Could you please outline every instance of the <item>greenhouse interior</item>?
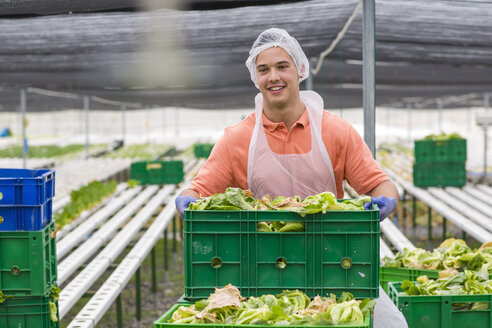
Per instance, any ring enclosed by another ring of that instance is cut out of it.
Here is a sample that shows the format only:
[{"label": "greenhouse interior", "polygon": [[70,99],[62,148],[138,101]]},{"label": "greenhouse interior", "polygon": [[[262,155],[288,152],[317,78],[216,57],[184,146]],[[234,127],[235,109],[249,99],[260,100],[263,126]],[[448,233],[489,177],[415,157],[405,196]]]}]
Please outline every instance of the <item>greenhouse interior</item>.
[{"label": "greenhouse interior", "polygon": [[492,328],[492,1],[480,0],[73,0],[0,0],[0,328],[242,327],[461,328]]}]

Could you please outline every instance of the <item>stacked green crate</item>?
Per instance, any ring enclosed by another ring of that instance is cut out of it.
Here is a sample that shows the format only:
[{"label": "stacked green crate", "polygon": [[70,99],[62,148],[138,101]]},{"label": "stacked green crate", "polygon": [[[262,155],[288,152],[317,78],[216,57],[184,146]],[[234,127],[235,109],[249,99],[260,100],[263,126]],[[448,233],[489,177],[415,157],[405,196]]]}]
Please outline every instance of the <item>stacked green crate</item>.
[{"label": "stacked green crate", "polygon": [[[180,305],[190,304],[194,301],[207,298],[218,287],[222,287],[230,283],[239,289],[243,297],[257,297],[267,294],[277,294],[285,290],[300,290],[312,299],[317,295],[326,296],[332,293],[340,297],[343,292],[350,292],[358,299],[370,298],[375,300],[379,295],[379,209],[374,206],[370,210],[354,211],[330,211],[326,213],[309,214],[303,217],[296,213],[288,211],[210,211],[185,210],[184,227],[185,257],[185,293],[173,307],[154,323],[154,327],[174,326],[185,327],[190,325],[178,325],[169,323],[170,318]],[[304,222],[304,231],[288,232],[266,232],[258,231],[258,223],[266,221]],[[344,325],[344,327],[372,328],[372,316],[367,316],[363,325]],[[228,327],[232,325],[222,325],[206,324],[207,327]]]},{"label": "stacked green crate", "polygon": [[57,286],[57,266],[55,242],[55,223],[52,219],[52,213],[51,200],[54,195],[54,171],[48,170],[24,170],[2,169],[0,200],[1,219],[0,234],[0,327],[4,328],[55,328],[59,327],[58,319],[57,300],[59,290]]},{"label": "stacked green crate", "polygon": [[[388,286],[389,290],[388,295],[403,314],[408,324],[409,328],[431,327],[436,328],[488,328],[492,327],[492,294],[472,295],[420,295],[416,296],[402,295],[401,282],[390,282]],[[482,302],[486,305],[477,310],[462,310],[454,305],[475,303],[476,302]]]},{"label": "stacked green crate", "polygon": [[413,166],[413,182],[415,186],[420,187],[442,186],[443,187],[448,186],[461,187],[465,185],[466,181],[466,170],[465,165],[467,156],[466,145],[466,139],[447,139],[446,141],[442,135],[437,138],[426,138],[429,140],[416,140],[414,143],[415,162]]},{"label": "stacked green crate", "polygon": [[198,143],[194,145],[194,153],[195,157],[200,158],[208,158],[214,146],[214,144],[212,143]]},{"label": "stacked green crate", "polygon": [[[340,296],[342,292],[350,292],[357,298],[377,298],[379,282],[379,214],[378,210],[362,211],[331,211],[324,213],[307,214],[303,219],[297,213],[285,211],[212,211],[185,211],[184,227],[185,255],[185,294],[187,300],[196,300],[208,297],[215,287],[230,283],[239,288],[242,296],[246,297],[280,293],[286,289],[297,289],[307,294],[310,298],[331,293]],[[258,222],[269,221],[297,222],[301,220],[305,223],[305,232],[257,232]]]},{"label": "stacked green crate", "polygon": [[432,279],[437,279],[439,274],[439,270],[420,269],[400,267],[396,268],[381,266],[380,269],[380,285],[387,294],[389,291],[388,287],[390,282],[400,282],[405,280],[416,281],[419,276],[425,275]]},{"label": "stacked green crate", "polygon": [[183,165],[183,161],[179,160],[170,160],[168,161],[156,160],[154,161],[141,161],[132,163],[130,173],[131,179],[137,180],[142,184],[177,184],[183,181],[184,176]]},{"label": "stacked green crate", "polygon": [[25,328],[30,327],[55,328],[59,326],[58,322],[51,319],[56,317],[50,317],[50,303],[53,299],[50,295],[52,287],[57,285],[57,267],[55,243],[55,222],[53,221],[40,231],[0,231],[0,289],[5,298],[0,305],[0,327],[13,328]]}]

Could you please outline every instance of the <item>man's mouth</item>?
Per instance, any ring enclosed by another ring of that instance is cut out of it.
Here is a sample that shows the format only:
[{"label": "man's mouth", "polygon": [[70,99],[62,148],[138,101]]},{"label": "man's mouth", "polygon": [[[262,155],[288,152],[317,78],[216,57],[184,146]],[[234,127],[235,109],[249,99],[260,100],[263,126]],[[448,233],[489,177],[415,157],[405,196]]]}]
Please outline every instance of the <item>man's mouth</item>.
[{"label": "man's mouth", "polygon": [[268,90],[272,93],[278,93],[282,92],[283,89],[285,89],[285,86],[271,86],[273,87],[269,87]]}]

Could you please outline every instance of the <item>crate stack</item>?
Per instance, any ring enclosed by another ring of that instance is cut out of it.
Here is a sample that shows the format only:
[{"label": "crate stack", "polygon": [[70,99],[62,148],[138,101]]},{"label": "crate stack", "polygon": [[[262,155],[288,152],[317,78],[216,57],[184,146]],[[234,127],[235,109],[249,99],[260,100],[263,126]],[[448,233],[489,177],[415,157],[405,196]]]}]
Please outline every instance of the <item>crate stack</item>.
[{"label": "crate stack", "polygon": [[196,158],[208,158],[214,146],[214,144],[212,143],[198,143],[194,145],[194,154]]},{"label": "crate stack", "polygon": [[[330,211],[324,214],[320,213],[308,214],[302,219],[298,213],[283,211],[185,211],[184,226],[185,260],[185,292],[178,304],[189,304],[194,301],[206,298],[215,291],[215,287],[223,287],[230,283],[239,289],[243,297],[257,297],[266,294],[277,294],[285,290],[300,290],[313,299],[316,295],[327,296],[331,293],[339,296],[344,292],[350,292],[358,299],[370,298],[374,299],[379,296],[379,210],[375,207],[369,210],[359,211]],[[304,222],[305,228],[303,232],[257,232],[257,225],[263,221]],[[178,305],[176,305],[154,323],[154,328],[168,326],[172,326],[168,322]],[[362,327],[372,327],[372,317],[368,317]]]},{"label": "crate stack", "polygon": [[179,160],[156,160],[152,161],[141,161],[132,163],[130,170],[130,178],[137,180],[141,184],[146,185],[155,184],[159,185],[164,184],[177,184],[183,181],[184,177],[183,161]]},{"label": "crate stack", "polygon": [[[394,303],[403,314],[407,321],[409,328],[431,327],[434,328],[488,328],[492,327],[492,294],[468,295],[420,295],[416,296],[410,295],[399,295],[403,291],[401,287],[402,282],[389,282],[388,287],[389,290],[388,294]],[[460,309],[460,305],[468,305],[471,303],[481,303],[484,305],[479,309],[474,310],[464,309]]]},{"label": "crate stack", "polygon": [[[38,170],[16,169],[0,169],[0,320],[0,328],[55,328],[59,327],[57,310],[55,317],[52,303],[58,306],[52,295],[52,287],[56,287],[57,281],[57,267],[55,243],[55,223],[52,219],[52,201],[55,190],[55,174],[53,170],[43,169]],[[50,306],[52,310],[50,317]]]},{"label": "crate stack", "polygon": [[413,167],[413,182],[415,186],[424,188],[433,186],[442,187],[450,186],[461,187],[465,185],[466,181],[466,168],[467,150],[466,139],[450,139],[446,140],[416,140],[414,143],[414,153],[415,161]]}]

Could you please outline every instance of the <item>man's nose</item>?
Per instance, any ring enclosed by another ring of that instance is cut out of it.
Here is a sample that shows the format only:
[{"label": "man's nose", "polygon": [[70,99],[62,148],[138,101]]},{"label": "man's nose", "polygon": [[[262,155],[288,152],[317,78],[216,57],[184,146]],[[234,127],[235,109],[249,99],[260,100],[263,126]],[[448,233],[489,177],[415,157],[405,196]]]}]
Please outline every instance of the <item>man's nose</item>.
[{"label": "man's nose", "polygon": [[278,71],[275,69],[271,69],[270,72],[269,77],[269,81],[275,81],[279,80],[279,78]]}]

